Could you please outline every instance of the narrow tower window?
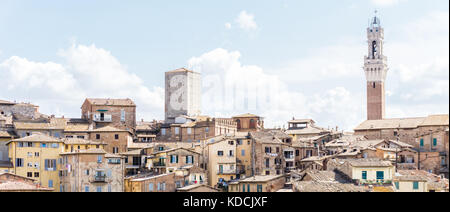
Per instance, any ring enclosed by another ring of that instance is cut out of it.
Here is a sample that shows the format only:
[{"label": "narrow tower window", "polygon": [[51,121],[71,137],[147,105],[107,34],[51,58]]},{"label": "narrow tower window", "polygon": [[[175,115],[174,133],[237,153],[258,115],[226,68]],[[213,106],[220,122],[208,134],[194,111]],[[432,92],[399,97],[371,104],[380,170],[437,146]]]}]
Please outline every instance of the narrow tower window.
[{"label": "narrow tower window", "polygon": [[373,41],[372,46],[372,55],[373,59],[375,59],[375,55],[376,56],[378,52],[378,48],[377,43],[376,41]]},{"label": "narrow tower window", "polygon": [[376,88],[376,83],[374,81],[373,86],[373,88]]}]

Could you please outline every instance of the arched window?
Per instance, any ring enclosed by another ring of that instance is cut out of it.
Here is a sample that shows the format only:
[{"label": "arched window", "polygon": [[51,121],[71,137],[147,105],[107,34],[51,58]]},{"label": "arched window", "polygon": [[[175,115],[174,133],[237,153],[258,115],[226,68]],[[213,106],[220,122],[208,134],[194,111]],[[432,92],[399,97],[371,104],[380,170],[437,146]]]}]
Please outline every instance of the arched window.
[{"label": "arched window", "polygon": [[237,129],[241,129],[241,121],[239,119],[235,122],[237,122]]},{"label": "arched window", "polygon": [[251,119],[250,122],[250,128],[252,129],[256,129],[256,121],[253,119]]},{"label": "arched window", "polygon": [[372,58],[375,59],[376,54],[377,56],[378,50],[378,46],[376,41],[373,41],[372,46]]}]

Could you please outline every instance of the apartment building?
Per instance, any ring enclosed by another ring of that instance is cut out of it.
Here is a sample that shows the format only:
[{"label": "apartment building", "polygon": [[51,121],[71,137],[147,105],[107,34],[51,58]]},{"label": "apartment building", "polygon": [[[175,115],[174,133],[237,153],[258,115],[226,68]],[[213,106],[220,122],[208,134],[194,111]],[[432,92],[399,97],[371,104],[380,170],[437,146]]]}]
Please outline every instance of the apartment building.
[{"label": "apartment building", "polygon": [[59,191],[64,192],[124,192],[124,161],[122,156],[111,154],[100,148],[93,148],[89,149],[76,150],[72,152],[60,153],[59,163],[60,177],[61,182]]},{"label": "apartment building", "polygon": [[177,176],[176,173],[165,173],[167,174],[153,175],[151,174],[147,176],[144,175],[142,176],[137,175],[135,176],[125,178],[124,182],[125,186],[125,192],[175,192],[177,188],[181,188],[184,187],[184,180],[182,176]]},{"label": "apartment building", "polygon": [[130,99],[103,99],[87,98],[81,107],[82,113],[81,118],[88,121],[92,126],[93,124],[94,129],[101,128],[108,126],[128,131],[135,132],[136,126],[136,106],[134,102]]},{"label": "apartment building", "polygon": [[240,132],[250,132],[262,130],[264,129],[264,118],[253,114],[247,113],[248,114],[244,114],[232,117],[232,118],[237,124],[237,130]]},{"label": "apartment building", "polygon": [[283,188],[284,188],[286,181],[286,176],[284,175],[268,175],[262,176],[258,175],[260,176],[254,176],[244,179],[238,180],[234,182],[231,182],[229,186],[229,192],[275,192]]},{"label": "apartment building", "polygon": [[129,142],[133,142],[133,139],[132,134],[130,131],[117,128],[111,126],[107,126],[105,127],[99,128],[92,130],[89,131],[89,140],[100,142],[107,144],[106,148],[105,149],[108,153],[117,154],[125,152],[129,151],[128,150],[127,146]]},{"label": "apartment building", "polygon": [[153,171],[157,173],[170,173],[175,171],[184,167],[193,166],[199,167],[201,154],[192,150],[180,147],[182,148],[177,148],[160,151],[156,152],[151,155],[152,160],[147,160],[148,165],[147,166]]},{"label": "apartment building", "polygon": [[225,138],[219,140],[215,140],[212,142],[208,143],[206,148],[208,152],[208,160],[207,164],[208,178],[208,184],[216,188],[219,187],[226,187],[227,183],[238,178],[238,173],[236,167],[236,144],[237,146],[236,140]]},{"label": "apartment building", "polygon": [[219,118],[212,118],[205,116],[200,116],[196,117],[180,117],[176,118],[174,123],[166,123],[161,125],[161,128],[156,140],[160,141],[173,142],[198,142],[205,139],[222,135],[233,134],[237,132],[237,126],[233,119]]},{"label": "apartment building", "polygon": [[[283,175],[286,171],[286,159],[284,154],[284,150],[288,148],[289,144],[283,142],[283,140],[278,138],[274,133],[261,131],[259,132],[251,132],[251,137],[253,141],[254,146],[252,149],[252,166],[254,175]],[[289,155],[289,160],[291,159],[291,155]]]},{"label": "apartment building", "polygon": [[63,150],[63,142],[57,138],[38,133],[33,134],[33,135],[22,138],[12,140],[7,143],[9,151],[9,157],[11,158],[13,165],[11,172],[17,175],[30,178],[35,180],[42,186],[55,189],[55,191],[59,191],[59,185],[60,183],[57,162],[60,154]]}]

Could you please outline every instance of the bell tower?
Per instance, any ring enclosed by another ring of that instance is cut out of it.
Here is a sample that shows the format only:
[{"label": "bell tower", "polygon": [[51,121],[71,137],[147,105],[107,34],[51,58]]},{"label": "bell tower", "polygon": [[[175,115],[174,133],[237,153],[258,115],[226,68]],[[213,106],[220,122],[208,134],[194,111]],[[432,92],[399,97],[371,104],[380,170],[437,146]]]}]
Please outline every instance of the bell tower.
[{"label": "bell tower", "polygon": [[367,29],[368,45],[368,54],[365,58],[364,70],[365,72],[367,83],[367,120],[379,120],[385,118],[385,82],[388,69],[387,62],[387,57],[383,55],[384,35],[384,30],[381,26],[380,19],[376,16],[377,11],[375,11],[375,17],[371,19],[371,21]]}]

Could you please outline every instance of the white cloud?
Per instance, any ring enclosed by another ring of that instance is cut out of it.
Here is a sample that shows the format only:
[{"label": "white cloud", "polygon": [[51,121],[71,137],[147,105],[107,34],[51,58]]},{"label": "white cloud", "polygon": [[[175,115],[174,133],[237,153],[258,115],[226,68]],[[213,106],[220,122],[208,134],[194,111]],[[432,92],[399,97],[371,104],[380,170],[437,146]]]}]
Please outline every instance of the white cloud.
[{"label": "white cloud", "polygon": [[32,62],[27,59],[14,56],[0,63],[0,84],[4,85],[7,89],[4,98],[13,99],[20,98],[21,101],[30,101],[41,106],[41,110],[45,113],[52,114],[56,111],[60,111],[60,115],[70,115],[75,117],[79,117],[79,108],[86,97],[99,98],[130,98],[134,100],[138,106],[138,117],[144,117],[148,119],[157,117],[162,118],[164,99],[163,101],[164,90],[159,87],[148,88],[143,84],[143,80],[134,74],[129,72],[111,53],[94,45],[88,46],[75,44],[68,49],[59,51],[59,55],[66,60],[64,64],[60,64],[52,62]]},{"label": "white cloud", "polygon": [[372,4],[374,4],[374,5],[383,7],[395,5],[401,2],[404,2],[408,0],[371,0]]},{"label": "white cloud", "polygon": [[319,92],[307,94],[293,90],[292,87],[282,80],[276,75],[265,72],[261,67],[252,65],[242,65],[240,62],[241,53],[237,51],[231,52],[224,49],[216,49],[197,57],[191,58],[188,63],[190,68],[203,74],[203,112],[210,115],[230,117],[239,113],[245,113],[249,112],[259,114],[266,118],[266,127],[278,127],[285,126],[287,121],[294,116],[300,118],[313,118],[325,126],[335,127],[337,125],[348,130],[352,129],[359,120],[358,114],[360,116],[358,98],[353,98],[356,94],[351,94],[348,90],[342,87],[330,88],[323,92]]},{"label": "white cloud", "polygon": [[258,27],[257,23],[255,21],[255,16],[252,14],[246,13],[248,12],[244,10],[243,12],[242,10],[236,19],[236,22],[239,26],[240,28],[248,31],[252,30],[256,30]]}]

